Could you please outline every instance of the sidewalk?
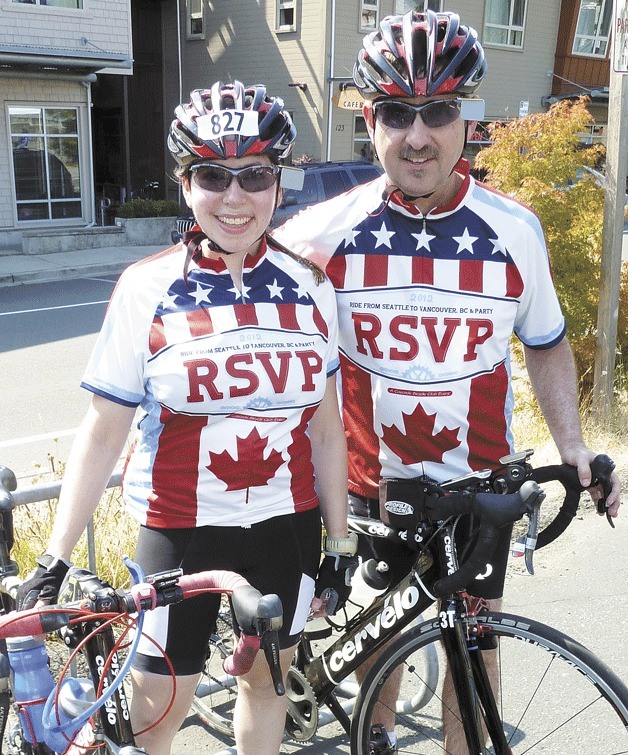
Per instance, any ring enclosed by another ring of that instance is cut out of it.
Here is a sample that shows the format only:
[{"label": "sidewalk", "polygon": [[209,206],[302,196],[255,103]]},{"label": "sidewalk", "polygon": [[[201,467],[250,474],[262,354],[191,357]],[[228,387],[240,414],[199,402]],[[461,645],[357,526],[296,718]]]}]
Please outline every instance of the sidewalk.
[{"label": "sidewalk", "polygon": [[97,275],[110,275],[117,274],[134,262],[167,248],[168,244],[156,246],[132,246],[106,247],[38,255],[0,255],[0,287],[22,284],[47,282],[65,279]]}]

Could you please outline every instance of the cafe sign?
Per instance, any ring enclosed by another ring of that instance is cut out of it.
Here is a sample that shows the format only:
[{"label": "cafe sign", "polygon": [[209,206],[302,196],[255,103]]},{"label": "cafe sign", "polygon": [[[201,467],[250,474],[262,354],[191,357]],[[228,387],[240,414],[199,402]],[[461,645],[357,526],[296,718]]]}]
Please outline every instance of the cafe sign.
[{"label": "cafe sign", "polygon": [[362,110],[365,103],[361,93],[356,88],[352,87],[353,88],[342,89],[339,93],[337,106],[342,109],[356,111]]}]

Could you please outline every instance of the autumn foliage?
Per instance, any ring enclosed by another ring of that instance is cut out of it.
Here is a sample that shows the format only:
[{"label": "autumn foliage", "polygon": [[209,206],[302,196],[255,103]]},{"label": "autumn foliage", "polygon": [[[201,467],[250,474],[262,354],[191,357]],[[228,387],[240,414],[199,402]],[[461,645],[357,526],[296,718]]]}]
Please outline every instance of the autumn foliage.
[{"label": "autumn foliage", "polygon": [[[602,144],[583,148],[580,135],[593,120],[586,107],[586,97],[574,103],[565,101],[554,104],[547,113],[534,114],[508,123],[496,124],[491,128],[493,144],[480,152],[475,161],[475,168],[485,172],[486,183],[531,207],[539,217],[545,232],[556,287],[567,322],[567,331],[575,356],[582,387],[587,393],[592,384],[600,277],[603,225],[604,189],[598,186],[590,175],[585,173],[581,180],[576,180],[578,171],[583,166],[595,167],[605,153]],[[624,352],[619,364],[628,365],[628,318],[620,315],[618,327],[618,343],[623,345]],[[628,310],[628,270],[624,264],[620,312]]]}]

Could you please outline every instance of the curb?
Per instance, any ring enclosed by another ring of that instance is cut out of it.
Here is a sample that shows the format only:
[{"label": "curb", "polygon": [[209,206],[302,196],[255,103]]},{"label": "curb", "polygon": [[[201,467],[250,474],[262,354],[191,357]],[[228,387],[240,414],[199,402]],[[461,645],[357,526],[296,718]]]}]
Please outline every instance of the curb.
[{"label": "curb", "polygon": [[37,270],[5,275],[0,275],[0,288],[15,285],[27,285],[31,283],[43,283],[75,278],[87,277],[95,275],[108,275],[119,274],[134,262],[130,260],[124,262],[96,264],[45,270]]}]

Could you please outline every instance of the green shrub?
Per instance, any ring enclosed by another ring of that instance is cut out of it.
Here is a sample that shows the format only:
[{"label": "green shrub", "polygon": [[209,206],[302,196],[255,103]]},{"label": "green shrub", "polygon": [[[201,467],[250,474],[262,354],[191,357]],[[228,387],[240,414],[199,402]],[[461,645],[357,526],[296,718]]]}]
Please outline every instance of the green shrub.
[{"label": "green shrub", "polygon": [[[531,207],[539,217],[545,233],[557,291],[567,321],[567,334],[574,352],[583,395],[588,394],[592,387],[602,251],[604,191],[588,175],[576,182],[577,171],[582,165],[594,167],[604,154],[604,146],[598,145],[582,149],[579,135],[593,119],[586,108],[586,99],[582,98],[573,104],[565,101],[554,104],[547,113],[535,114],[493,127],[493,144],[480,152],[475,161],[475,167],[487,171],[486,183]],[[624,351],[620,363],[628,364],[628,318],[625,314],[628,307],[628,269],[624,264],[620,302],[617,342]]]},{"label": "green shrub", "polygon": [[121,205],[116,209],[116,216],[122,218],[176,217],[182,212],[178,202],[174,200],[158,200],[137,198]]}]

